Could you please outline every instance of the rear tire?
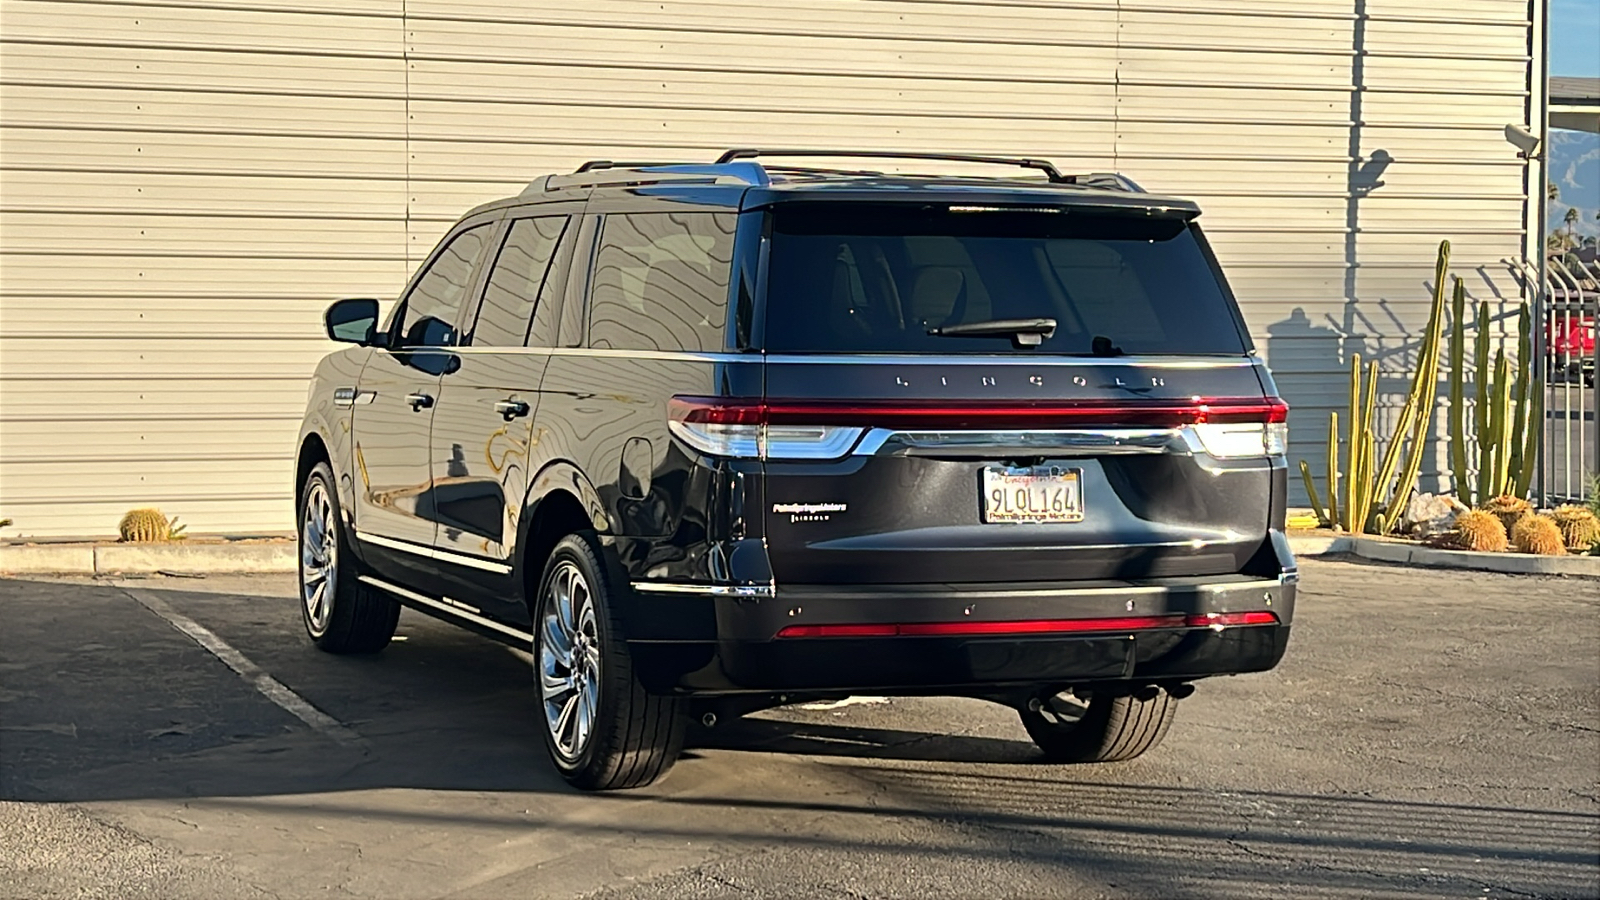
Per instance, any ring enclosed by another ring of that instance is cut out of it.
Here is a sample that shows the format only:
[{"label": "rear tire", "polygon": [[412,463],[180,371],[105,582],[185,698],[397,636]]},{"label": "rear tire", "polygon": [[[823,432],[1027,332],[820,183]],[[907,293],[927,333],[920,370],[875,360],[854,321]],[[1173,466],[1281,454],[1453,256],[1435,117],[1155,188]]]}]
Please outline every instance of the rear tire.
[{"label": "rear tire", "polygon": [[1165,691],[1158,691],[1152,699],[1144,700],[1129,695],[1089,694],[1087,703],[1071,691],[1045,699],[1041,710],[1026,708],[1019,710],[1024,727],[1049,761],[1065,763],[1116,762],[1134,759],[1155,747],[1165,736],[1175,716],[1178,701]]},{"label": "rear tire", "polygon": [[297,507],[300,526],[298,530],[300,609],[307,634],[319,649],[336,654],[366,654],[382,650],[394,635],[400,610],[399,603],[358,582],[354,560],[347,550],[333,472],[325,461],[314,466],[301,490]]},{"label": "rear tire", "polygon": [[676,761],[683,747],[687,716],[684,700],[647,693],[635,675],[618,609],[617,588],[603,564],[594,534],[586,532],[567,536],[557,544],[546,565],[536,596],[534,653],[544,739],[552,761],[567,782],[583,790],[608,790],[641,787],[659,779]]}]

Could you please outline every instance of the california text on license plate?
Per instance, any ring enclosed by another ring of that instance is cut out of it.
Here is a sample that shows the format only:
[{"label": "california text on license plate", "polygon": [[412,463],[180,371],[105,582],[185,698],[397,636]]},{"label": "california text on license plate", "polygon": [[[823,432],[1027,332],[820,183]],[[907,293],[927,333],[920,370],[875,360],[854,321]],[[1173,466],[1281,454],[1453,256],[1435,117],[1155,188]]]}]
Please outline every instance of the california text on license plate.
[{"label": "california text on license plate", "polygon": [[983,521],[987,523],[1061,523],[1081,521],[1084,516],[1080,469],[1070,469],[1054,466],[1015,468],[990,466],[983,469]]}]

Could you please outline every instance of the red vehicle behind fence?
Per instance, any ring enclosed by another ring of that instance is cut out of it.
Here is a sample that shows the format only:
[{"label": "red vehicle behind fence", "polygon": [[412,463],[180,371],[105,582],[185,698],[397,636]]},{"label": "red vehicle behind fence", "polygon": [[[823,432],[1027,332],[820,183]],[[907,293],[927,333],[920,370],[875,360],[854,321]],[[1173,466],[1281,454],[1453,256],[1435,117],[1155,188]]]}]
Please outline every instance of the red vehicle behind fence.
[{"label": "red vehicle behind fence", "polygon": [[1545,335],[1550,365],[1550,377],[1552,381],[1575,381],[1581,378],[1588,385],[1593,386],[1595,382],[1596,326],[1592,315],[1555,312],[1546,324]]}]

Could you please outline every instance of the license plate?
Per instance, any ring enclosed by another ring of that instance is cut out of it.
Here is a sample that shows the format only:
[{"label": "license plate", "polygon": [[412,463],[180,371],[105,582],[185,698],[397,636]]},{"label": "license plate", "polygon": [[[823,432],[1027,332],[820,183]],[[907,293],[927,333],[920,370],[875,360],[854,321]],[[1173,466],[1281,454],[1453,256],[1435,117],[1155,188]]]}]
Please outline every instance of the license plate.
[{"label": "license plate", "polygon": [[983,471],[983,521],[987,523],[1067,523],[1081,521],[1084,517],[1080,470],[1055,467],[1022,468],[986,467]]}]

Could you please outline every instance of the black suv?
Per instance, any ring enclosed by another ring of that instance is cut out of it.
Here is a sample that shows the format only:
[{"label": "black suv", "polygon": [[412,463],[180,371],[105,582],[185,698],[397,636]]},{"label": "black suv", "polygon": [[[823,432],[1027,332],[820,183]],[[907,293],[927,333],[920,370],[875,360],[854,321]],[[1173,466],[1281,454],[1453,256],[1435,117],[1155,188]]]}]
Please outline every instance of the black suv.
[{"label": "black suv", "polygon": [[[340,300],[325,315],[329,337],[357,345],[322,359],[310,390],[296,466],[304,626],[328,652],[375,652],[388,643],[402,604],[533,652],[549,754],[569,782],[591,790],[646,785],[681,752],[686,721],[853,693],[972,696],[1011,706],[1052,761],[1128,760],[1158,743],[1197,678],[1271,669],[1286,651],[1297,572],[1284,535],[1286,412],[1187,201],[1151,195],[1117,175],[1066,176],[1043,160],[923,155],[733,150],[711,165],[589,162],[573,174],[541,177],[516,197],[478,207],[449,229],[382,326],[374,299]],[[913,175],[758,163],[784,156],[892,158],[1019,166],[1018,177]]]}]

